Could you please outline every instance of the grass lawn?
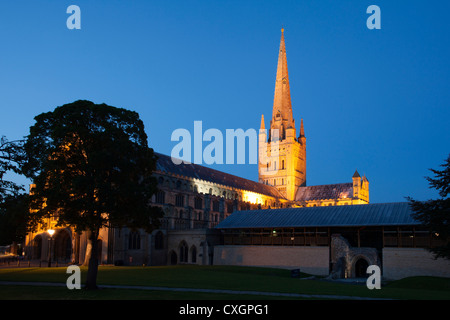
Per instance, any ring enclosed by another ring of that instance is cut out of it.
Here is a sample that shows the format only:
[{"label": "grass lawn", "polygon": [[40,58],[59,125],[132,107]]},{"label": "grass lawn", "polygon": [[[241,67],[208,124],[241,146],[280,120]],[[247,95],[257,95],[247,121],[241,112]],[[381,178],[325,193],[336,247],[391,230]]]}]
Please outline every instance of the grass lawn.
[{"label": "grass lawn", "polygon": [[[416,277],[399,280],[384,285],[381,290],[370,290],[364,285],[338,283],[315,279],[311,280],[296,278],[291,278],[289,270],[265,268],[223,266],[184,266],[140,267],[123,267],[99,266],[98,285],[118,285],[186,288],[217,289],[244,291],[273,292],[319,295],[330,295],[401,299],[429,299],[450,300],[450,279],[446,278],[424,277]],[[130,299],[169,300],[198,299],[202,300],[225,299],[251,299],[255,300],[270,299],[288,299],[288,297],[243,295],[234,294],[135,290],[131,289],[103,289],[91,292],[84,290],[69,290],[65,287],[20,286],[0,285],[0,300],[15,299],[38,299],[42,300],[51,299],[105,299],[110,300],[119,299],[123,300]],[[66,268],[12,268],[10,269],[0,269],[0,281],[53,282],[65,284],[67,279]],[[82,283],[84,283],[87,269],[82,267]],[[302,273],[303,277],[309,276]]]}]

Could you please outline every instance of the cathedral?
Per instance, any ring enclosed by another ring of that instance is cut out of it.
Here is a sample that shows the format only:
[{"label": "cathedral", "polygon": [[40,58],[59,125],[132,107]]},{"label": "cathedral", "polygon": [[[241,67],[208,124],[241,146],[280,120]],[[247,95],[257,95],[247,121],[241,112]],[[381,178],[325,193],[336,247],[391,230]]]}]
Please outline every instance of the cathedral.
[{"label": "cathedral", "polygon": [[[158,181],[159,192],[150,200],[153,204],[162,208],[164,212],[160,228],[149,234],[143,231],[132,231],[125,228],[120,229],[108,228],[102,229],[97,241],[99,264],[131,265],[170,265],[183,263],[209,265],[214,263],[214,247],[223,243],[223,234],[215,227],[238,211],[274,209],[314,207],[369,204],[369,183],[367,178],[356,171],[349,178],[348,182],[323,185],[308,186],[306,176],[306,135],[302,118],[297,132],[291,101],[284,30],[282,29],[278,58],[272,114],[267,130],[263,114],[259,133],[258,158],[258,182],[249,180],[203,166],[190,163],[174,164],[170,156],[157,153],[158,161],[154,174]],[[87,239],[84,233],[78,234],[71,228],[57,227],[54,235],[50,236],[45,229],[30,233],[26,236],[25,251],[29,259],[44,261],[50,258],[61,263],[83,263],[86,249]],[[56,221],[52,217],[46,226],[56,226]]]}]

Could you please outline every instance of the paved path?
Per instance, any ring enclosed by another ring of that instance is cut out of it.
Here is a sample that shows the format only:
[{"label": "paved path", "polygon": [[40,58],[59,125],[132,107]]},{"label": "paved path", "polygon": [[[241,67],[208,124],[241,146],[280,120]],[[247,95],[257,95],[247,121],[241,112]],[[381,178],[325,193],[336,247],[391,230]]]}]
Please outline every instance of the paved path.
[{"label": "paved path", "polygon": [[[323,299],[357,300],[387,300],[385,299],[377,299],[366,297],[331,295],[317,295],[307,294],[287,293],[271,292],[249,291],[226,290],[216,289],[179,288],[165,287],[141,286],[108,285],[107,285],[98,285],[99,288],[129,289],[138,290],[163,291],[190,292],[213,293],[237,294],[252,295],[271,296],[300,298]],[[66,287],[66,283],[38,282],[20,282],[0,281],[0,285],[7,285],[40,286]]]}]

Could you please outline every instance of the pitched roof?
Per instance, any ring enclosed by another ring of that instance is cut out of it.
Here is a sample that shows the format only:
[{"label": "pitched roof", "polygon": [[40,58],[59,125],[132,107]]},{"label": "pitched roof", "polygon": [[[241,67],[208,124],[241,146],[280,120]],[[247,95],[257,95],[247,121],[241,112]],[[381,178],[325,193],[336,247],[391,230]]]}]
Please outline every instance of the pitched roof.
[{"label": "pitched roof", "polygon": [[411,225],[420,225],[420,223],[412,218],[409,203],[405,202],[399,203],[387,203],[343,206],[334,206],[312,207],[240,211],[234,212],[215,227],[219,229],[268,228],[297,227],[334,227],[338,226],[342,227],[355,226],[388,226]]},{"label": "pitched roof", "polygon": [[316,200],[351,198],[353,197],[353,188],[352,183],[341,183],[337,184],[319,185],[313,186],[299,187],[296,194],[295,201],[301,201]]},{"label": "pitched roof", "polygon": [[156,167],[156,171],[168,174],[176,175],[189,178],[194,178],[230,187],[238,189],[245,190],[278,198],[284,198],[275,187],[274,187],[250,180],[213,169],[196,164],[191,163],[187,164],[186,163],[174,164],[171,157],[166,155],[154,152],[158,158]]}]

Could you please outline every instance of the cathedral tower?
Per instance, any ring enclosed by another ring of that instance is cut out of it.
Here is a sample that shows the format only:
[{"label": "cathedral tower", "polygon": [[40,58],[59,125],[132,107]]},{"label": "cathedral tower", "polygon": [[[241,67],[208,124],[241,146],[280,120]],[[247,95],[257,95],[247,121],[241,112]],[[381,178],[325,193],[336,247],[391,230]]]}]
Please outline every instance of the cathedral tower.
[{"label": "cathedral tower", "polygon": [[284,29],[282,29],[276,78],[272,117],[270,121],[270,126],[269,131],[265,129],[264,117],[262,114],[259,138],[259,182],[274,186],[289,200],[294,200],[298,187],[306,185],[306,141],[303,124],[301,119],[300,134],[296,137],[295,121],[293,117],[291,100],[284,35]]}]

